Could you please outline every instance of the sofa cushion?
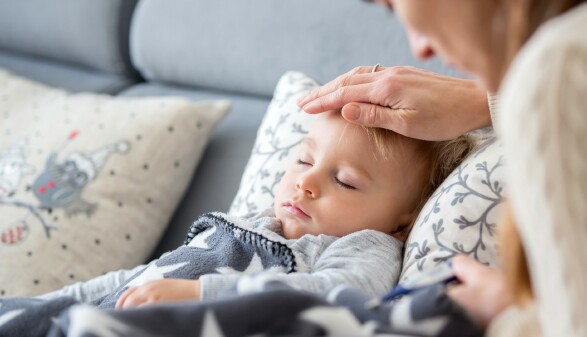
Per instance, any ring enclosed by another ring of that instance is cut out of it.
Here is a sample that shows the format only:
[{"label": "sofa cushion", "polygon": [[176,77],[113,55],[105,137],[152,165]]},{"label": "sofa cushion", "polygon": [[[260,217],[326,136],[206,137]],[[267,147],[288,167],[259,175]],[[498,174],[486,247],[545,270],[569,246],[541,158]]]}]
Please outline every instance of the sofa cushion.
[{"label": "sofa cushion", "polygon": [[0,49],[46,58],[68,62],[114,73],[128,74],[132,72],[128,52],[128,34],[130,23],[136,0],[111,0],[89,1],[67,0],[28,0],[26,1],[0,1]]},{"label": "sofa cushion", "polygon": [[133,20],[131,31],[131,52],[133,63],[147,79],[270,96],[280,76],[287,71],[292,69],[304,72],[323,83],[357,66],[379,63],[386,65],[413,65],[444,73],[450,72],[437,60],[426,62],[416,61],[411,55],[404,32],[396,18],[381,7],[360,1],[320,0],[302,0],[290,1],[258,0],[253,3],[240,0],[211,1],[207,0],[177,0],[173,1],[143,0],[138,4]]},{"label": "sofa cushion", "polygon": [[64,284],[87,279],[111,270],[130,267],[143,263],[150,254],[187,186],[213,127],[227,112],[229,105],[226,101],[191,102],[180,98],[123,98],[92,94],[75,94],[41,85],[1,71],[0,76],[0,253],[2,259],[0,295],[8,296],[37,294],[58,288]]},{"label": "sofa cushion", "polygon": [[201,214],[212,211],[227,212],[238,188],[240,179],[250,154],[259,125],[267,109],[270,99],[263,97],[205,90],[193,88],[189,89],[154,83],[138,84],[119,95],[126,97],[161,96],[181,96],[194,101],[207,100],[229,99],[232,104],[231,111],[218,125],[213,132],[197,171],[184,197],[174,215],[163,237],[153,255],[154,258],[182,244],[189,226]]}]

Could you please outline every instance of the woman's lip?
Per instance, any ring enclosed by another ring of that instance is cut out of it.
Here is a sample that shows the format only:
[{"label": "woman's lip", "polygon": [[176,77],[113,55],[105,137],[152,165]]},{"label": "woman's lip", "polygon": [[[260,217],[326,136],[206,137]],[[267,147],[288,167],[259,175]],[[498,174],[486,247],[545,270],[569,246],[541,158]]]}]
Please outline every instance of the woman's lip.
[{"label": "woman's lip", "polygon": [[283,206],[286,210],[288,212],[298,217],[306,218],[310,218],[311,217],[300,208],[293,203],[291,202],[287,202],[283,204]]}]

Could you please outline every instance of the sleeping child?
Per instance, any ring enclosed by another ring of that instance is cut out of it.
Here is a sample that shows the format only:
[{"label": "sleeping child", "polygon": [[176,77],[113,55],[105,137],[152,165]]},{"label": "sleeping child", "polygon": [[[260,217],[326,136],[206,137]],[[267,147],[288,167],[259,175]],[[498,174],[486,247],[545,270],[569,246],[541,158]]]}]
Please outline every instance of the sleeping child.
[{"label": "sleeping child", "polygon": [[91,303],[103,308],[129,308],[161,302],[211,300],[227,289],[237,287],[245,274],[264,273],[296,289],[321,293],[341,285],[356,286],[372,296],[381,295],[397,283],[401,267],[403,244],[420,209],[435,189],[472,149],[474,141],[464,136],[451,141],[433,142],[411,139],[385,129],[367,128],[346,122],[336,111],[320,115],[302,143],[298,158],[290,165],[276,189],[274,207],[259,214],[243,217],[237,217],[221,213],[209,213],[201,216],[192,224],[185,244],[146,265],[106,274],[86,282],[74,284],[40,297],[45,300],[67,297],[83,303]]},{"label": "sleeping child", "polygon": [[295,288],[321,293],[342,284],[355,286],[374,296],[381,294],[397,283],[401,266],[403,242],[422,205],[437,187],[471,150],[473,142],[467,137],[441,142],[430,142],[412,139],[384,129],[366,128],[348,123],[336,111],[319,117],[302,143],[298,158],[289,167],[276,189],[274,208],[257,215],[241,218],[219,213],[210,213],[199,217],[191,227],[186,244],[146,266],[141,266],[130,271],[114,272],[90,281],[69,286],[51,295],[70,295],[83,302],[95,301],[102,307],[126,308],[165,301],[214,299],[224,290],[236,284],[243,273],[261,272],[278,273],[281,280]]}]

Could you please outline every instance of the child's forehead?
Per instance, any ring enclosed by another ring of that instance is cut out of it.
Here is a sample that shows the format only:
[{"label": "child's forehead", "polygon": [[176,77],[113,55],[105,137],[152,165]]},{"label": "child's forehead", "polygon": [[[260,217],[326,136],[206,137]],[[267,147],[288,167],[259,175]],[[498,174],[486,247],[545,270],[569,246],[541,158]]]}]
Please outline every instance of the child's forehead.
[{"label": "child's forehead", "polygon": [[[374,133],[367,130],[371,129],[347,121],[339,114],[341,113],[332,111],[320,114],[310,129],[307,137],[315,139],[331,139],[335,140],[342,145],[349,142],[358,143],[364,146],[367,146],[375,142],[374,138],[370,134]],[[393,139],[390,137],[385,137],[386,142],[389,145],[393,145]]]},{"label": "child's forehead", "polygon": [[315,148],[327,147],[329,149],[341,148],[348,152],[362,152],[364,160],[371,159],[386,162],[390,160],[397,160],[406,159],[422,151],[419,141],[402,136],[392,131],[361,126],[347,121],[341,116],[340,112],[331,111],[318,116],[305,139],[304,143]]},{"label": "child's forehead", "polygon": [[369,138],[366,131],[361,127],[347,122],[341,118],[341,120],[331,119],[324,119],[315,124],[306,137],[302,141],[303,146],[311,150],[318,150],[322,152],[327,152],[338,157],[363,161],[370,161],[378,159],[373,155],[377,152],[375,149],[375,145]]},{"label": "child's forehead", "polygon": [[331,132],[336,131],[343,131],[353,129],[363,128],[345,120],[339,112],[334,111],[330,111],[318,115],[314,123],[310,129],[310,133],[322,133],[327,130]]},{"label": "child's forehead", "polygon": [[306,138],[309,138],[311,143],[313,139],[320,140],[334,140],[342,145],[350,141],[356,142],[359,141],[365,145],[368,139],[366,133],[362,127],[346,121],[340,114],[328,113],[324,113],[320,116],[319,116],[311,128]]}]

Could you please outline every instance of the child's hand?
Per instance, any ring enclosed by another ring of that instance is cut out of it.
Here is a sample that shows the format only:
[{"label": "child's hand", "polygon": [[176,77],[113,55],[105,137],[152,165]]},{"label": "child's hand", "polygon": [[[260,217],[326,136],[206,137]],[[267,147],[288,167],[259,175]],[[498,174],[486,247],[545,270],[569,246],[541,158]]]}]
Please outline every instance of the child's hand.
[{"label": "child's hand", "polygon": [[128,289],[121,295],[116,304],[116,309],[125,309],[162,302],[190,300],[200,300],[200,284],[198,280],[170,279],[163,279],[150,282],[141,286],[133,287]]}]

